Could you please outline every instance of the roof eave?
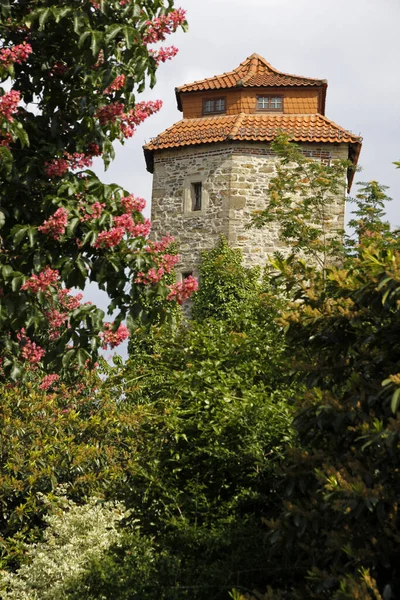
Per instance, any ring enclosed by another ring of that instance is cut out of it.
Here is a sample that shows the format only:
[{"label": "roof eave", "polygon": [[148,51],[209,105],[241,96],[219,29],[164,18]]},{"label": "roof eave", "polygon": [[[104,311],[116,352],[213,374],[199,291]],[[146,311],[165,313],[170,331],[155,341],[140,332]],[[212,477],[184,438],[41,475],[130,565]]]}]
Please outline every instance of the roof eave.
[{"label": "roof eave", "polygon": [[143,150],[146,163],[146,169],[149,173],[153,174],[154,170],[154,152],[153,150],[149,150],[146,146],[143,146]]},{"label": "roof eave", "polygon": [[175,92],[177,103],[177,109],[181,112],[183,112],[183,109],[181,99],[181,93],[178,87],[175,88]]},{"label": "roof eave", "polygon": [[362,146],[361,137],[360,141],[354,142],[349,144],[349,160],[354,164],[354,168],[349,168],[347,172],[347,177],[348,183],[347,192],[350,193],[351,188],[356,170],[357,165]]}]

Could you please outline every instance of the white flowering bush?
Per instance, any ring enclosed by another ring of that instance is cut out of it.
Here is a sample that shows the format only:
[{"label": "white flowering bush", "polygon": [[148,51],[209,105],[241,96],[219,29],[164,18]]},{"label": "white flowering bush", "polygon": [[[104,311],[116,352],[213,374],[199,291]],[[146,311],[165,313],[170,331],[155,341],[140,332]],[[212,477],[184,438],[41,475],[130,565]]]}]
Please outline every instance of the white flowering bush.
[{"label": "white flowering bush", "polygon": [[119,522],[129,514],[121,502],[105,502],[93,497],[84,505],[80,506],[63,496],[57,498],[55,504],[43,497],[44,501],[49,503],[50,512],[45,519],[48,525],[42,542],[26,546],[26,561],[16,573],[1,571],[1,597],[7,600],[64,600],[67,594],[66,590],[82,577],[91,562],[102,557],[111,545],[118,543],[122,535],[118,527]]}]

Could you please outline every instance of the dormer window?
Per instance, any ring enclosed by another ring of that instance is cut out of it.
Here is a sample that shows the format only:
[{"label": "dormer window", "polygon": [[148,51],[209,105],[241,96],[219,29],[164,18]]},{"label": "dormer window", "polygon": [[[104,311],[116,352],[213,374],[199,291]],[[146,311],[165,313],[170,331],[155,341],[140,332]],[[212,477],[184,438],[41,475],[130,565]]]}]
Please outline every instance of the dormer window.
[{"label": "dormer window", "polygon": [[257,111],[276,112],[283,112],[283,96],[257,96]]},{"label": "dormer window", "polygon": [[226,105],[225,98],[215,98],[211,99],[207,99],[203,101],[203,115],[212,114],[225,113]]}]

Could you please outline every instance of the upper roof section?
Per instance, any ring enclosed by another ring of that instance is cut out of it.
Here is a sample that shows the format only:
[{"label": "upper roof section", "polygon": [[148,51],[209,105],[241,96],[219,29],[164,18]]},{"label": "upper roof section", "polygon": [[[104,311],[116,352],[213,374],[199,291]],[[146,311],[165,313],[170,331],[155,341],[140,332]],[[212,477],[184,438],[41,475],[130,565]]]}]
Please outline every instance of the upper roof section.
[{"label": "upper roof section", "polygon": [[322,92],[321,113],[324,114],[327,83],[326,79],[318,79],[284,73],[279,71],[270,65],[264,58],[257,54],[252,54],[235,69],[233,71],[181,86],[176,88],[176,93],[178,109],[182,111],[182,95],[192,92],[196,92],[216,90],[226,90],[234,88],[247,88],[251,87],[256,88],[309,87],[320,87]]}]

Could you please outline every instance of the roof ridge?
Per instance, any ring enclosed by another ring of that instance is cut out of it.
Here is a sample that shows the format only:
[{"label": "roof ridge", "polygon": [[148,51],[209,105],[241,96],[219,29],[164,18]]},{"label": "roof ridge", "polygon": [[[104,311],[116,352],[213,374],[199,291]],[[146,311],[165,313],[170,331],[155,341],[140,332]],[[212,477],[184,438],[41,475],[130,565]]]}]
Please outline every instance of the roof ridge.
[{"label": "roof ridge", "polygon": [[227,139],[233,139],[233,138],[237,133],[242,123],[243,119],[246,115],[246,113],[241,112],[237,117],[230,132],[227,136]]},{"label": "roof ridge", "polygon": [[[251,80],[261,74],[261,75],[280,78],[293,79],[303,83],[297,83],[297,85],[319,85],[327,83],[326,79],[321,79],[291,74],[280,71],[274,67],[263,57],[257,53],[253,53],[243,61],[233,70],[202,79],[176,87],[175,91],[177,95],[185,91],[193,90],[230,88],[235,87],[240,87],[251,84]],[[296,85],[296,81],[292,82],[287,82],[286,85]],[[283,85],[279,83],[276,85]]]}]

